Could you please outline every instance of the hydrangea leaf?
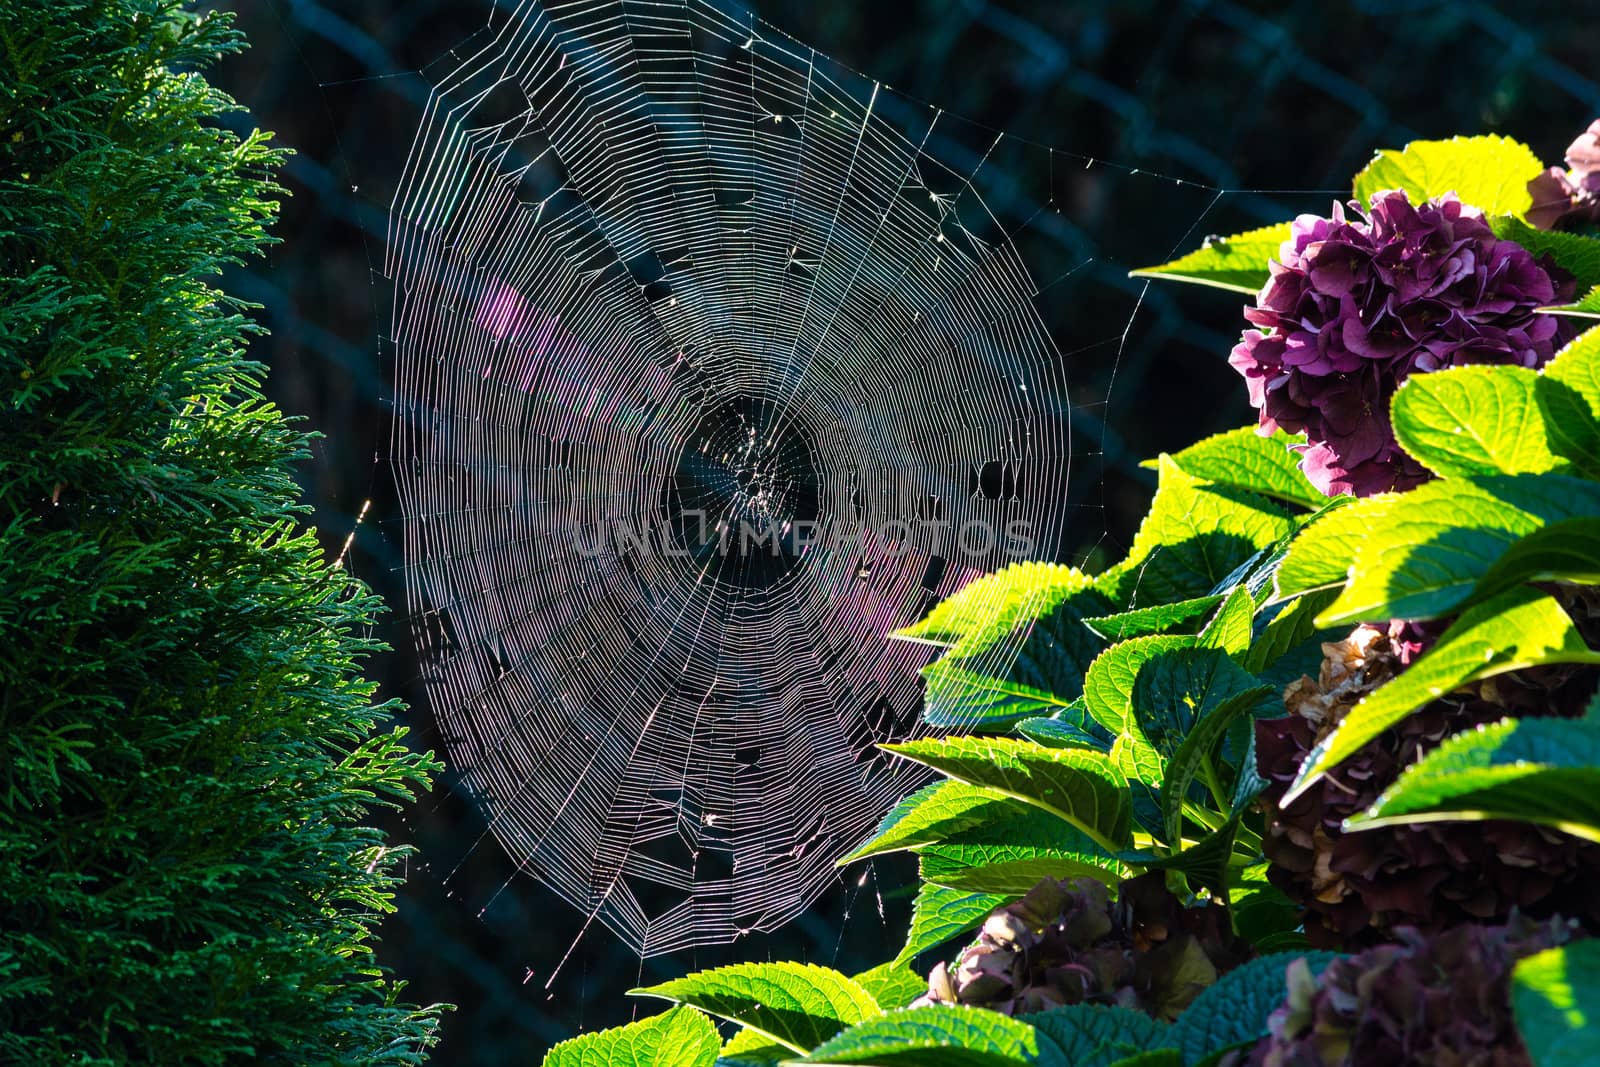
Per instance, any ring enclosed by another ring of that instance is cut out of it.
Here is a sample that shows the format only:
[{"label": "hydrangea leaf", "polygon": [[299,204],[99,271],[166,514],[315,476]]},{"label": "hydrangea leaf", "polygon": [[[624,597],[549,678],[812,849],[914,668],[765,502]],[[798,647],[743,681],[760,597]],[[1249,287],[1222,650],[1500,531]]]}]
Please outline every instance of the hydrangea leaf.
[{"label": "hydrangea leaf", "polygon": [[1293,530],[1296,522],[1266,499],[1234,487],[1209,483],[1186,473],[1167,455],[1158,458],[1158,490],[1124,561],[1097,578],[1097,586],[1129,609],[1153,602],[1167,603],[1208,595],[1243,564]]},{"label": "hydrangea leaf", "polygon": [[1269,616],[1241,661],[1243,667],[1252,674],[1259,674],[1292,650],[1306,642],[1317,632],[1316,617],[1337,599],[1337,589],[1325,589],[1312,593],[1304,594],[1281,604],[1278,610]]},{"label": "hydrangea leaf", "polygon": [[1567,304],[1546,306],[1536,310],[1540,312],[1589,318],[1600,318],[1600,285],[1588,290],[1582,298]]},{"label": "hydrangea leaf", "polygon": [[1217,895],[1218,899],[1226,899],[1229,885],[1229,870],[1233,861],[1234,847],[1239,827],[1239,817],[1235,815],[1226,819],[1221,827],[1204,835],[1198,842],[1166,855],[1149,852],[1127,852],[1122,855],[1124,861],[1149,869],[1176,871],[1187,876],[1192,885],[1205,887]]},{"label": "hydrangea leaf", "polygon": [[1198,636],[1201,646],[1220,649],[1235,657],[1243,656],[1251,644],[1255,606],[1254,600],[1247,588],[1241,585],[1235,587],[1217,613]]},{"label": "hydrangea leaf", "polygon": [[925,993],[928,987],[926,979],[910,969],[905,960],[893,960],[852,976],[852,980],[866,990],[883,1009],[892,1009],[904,1007]]},{"label": "hydrangea leaf", "polygon": [[1398,444],[1430,470],[1445,477],[1490,474],[1544,473],[1565,465],[1548,445],[1545,421],[1535,397],[1539,373],[1523,367],[1470,365],[1411,376],[1397,391],[1391,404],[1391,419]]},{"label": "hydrangea leaf", "polygon": [[1279,601],[1311,592],[1343,585],[1349,575],[1356,549],[1368,526],[1400,499],[1401,494],[1387,493],[1362,499],[1337,502],[1308,523],[1295,538],[1273,576],[1273,599]]},{"label": "hydrangea leaf", "polygon": [[[921,670],[925,682],[923,720],[930,726],[971,731],[1004,730],[1024,718],[1051,714],[1071,704],[1076,694],[1062,695],[1007,678],[993,676],[964,666],[969,661],[947,656]],[[1081,681],[1074,680],[1073,688],[1081,687]],[[1079,680],[1082,676],[1081,669],[1075,674]]]},{"label": "hydrangea leaf", "polygon": [[1197,1067],[1230,1049],[1254,1042],[1267,1034],[1269,1017],[1284,1001],[1288,991],[1287,968],[1295,960],[1304,959],[1313,973],[1319,973],[1339,954],[1321,951],[1278,953],[1257,958],[1227,973],[1200,994],[1172,1025],[1169,1036],[1171,1042],[1181,1053],[1187,1067]]},{"label": "hydrangea leaf", "polygon": [[[1208,437],[1173,455],[1172,461],[1188,474],[1217,484],[1228,485],[1301,506],[1315,508],[1326,504],[1329,498],[1311,483],[1299,466],[1299,454],[1289,446],[1306,443],[1304,434],[1289,434],[1279,429],[1269,436],[1262,436],[1256,426],[1248,426]],[[1159,461],[1144,461],[1140,466],[1155,469]]]},{"label": "hydrangea leaf", "polygon": [[1108,752],[1117,737],[1087,714],[1084,698],[1080,697],[1077,701],[1047,717],[1025,719],[1016,725],[1015,731],[1018,735],[1051,747],[1084,747]]},{"label": "hydrangea leaf", "polygon": [[795,1051],[785,1045],[773,1041],[755,1030],[741,1029],[723,1045],[716,1061],[716,1067],[767,1067],[785,1062],[793,1058]]},{"label": "hydrangea leaf", "polygon": [[1600,663],[1600,654],[1588,649],[1569,617],[1554,599],[1531,587],[1520,587],[1470,607],[1455,621],[1437,643],[1407,669],[1362,699],[1330,734],[1306,756],[1296,780],[1281,803],[1287,805],[1310,786],[1382,732],[1420,706],[1472,681],[1541,664],[1570,663]]},{"label": "hydrangea leaf", "polygon": [[903,758],[923,764],[959,780],[1000,791],[1054,813],[1089,835],[1101,847],[1113,854],[1127,844],[1131,831],[1131,815],[1124,777],[1104,754],[1080,749],[1051,749],[1021,739],[998,737],[946,737],[879,746]]},{"label": "hydrangea leaf", "polygon": [[814,1049],[797,1062],[850,1064],[859,1067],[1006,1067],[1070,1067],[1053,1045],[1029,1024],[986,1009],[939,1004],[893,1012],[854,1026]]},{"label": "hydrangea leaf", "polygon": [[1449,479],[1428,483],[1370,510],[1363,503],[1349,510],[1368,522],[1350,525],[1349,533],[1354,543],[1352,577],[1337,600],[1318,617],[1317,625],[1327,627],[1358,621],[1393,618],[1426,619],[1448,615],[1469,603],[1482,579],[1521,538],[1551,523],[1568,519],[1600,517],[1600,483],[1550,473],[1538,476],[1495,476],[1470,479]]},{"label": "hydrangea leaf", "polygon": [[1534,1067],[1568,1067],[1572,1065],[1600,1063],[1600,984],[1593,979],[1600,970],[1600,939],[1589,939],[1546,950],[1518,961],[1512,973],[1510,997],[1519,1032]]},{"label": "hydrangea leaf", "polygon": [[1544,417],[1550,446],[1573,464],[1578,471],[1592,478],[1600,478],[1600,326],[1581,335],[1560,351],[1544,369],[1537,382],[1536,398]]},{"label": "hydrangea leaf", "polygon": [[1520,584],[1549,581],[1564,581],[1585,584],[1600,584],[1600,518],[1579,518],[1554,522],[1521,538],[1500,556],[1474,587],[1470,600],[1484,599]]},{"label": "hydrangea leaf", "polygon": [[1029,804],[1017,804],[1014,811],[1004,812],[994,821],[965,829],[918,848],[922,877],[930,882],[970,892],[1025,893],[1046,877],[1061,879],[1090,876],[1112,884],[1131,873],[1121,861],[1093,839],[1054,814]]},{"label": "hydrangea leaf", "polygon": [[1197,725],[1240,694],[1255,689],[1256,679],[1233,661],[1223,650],[1211,648],[1181,648],[1162,652],[1144,661],[1138,670],[1131,696],[1132,714],[1125,732],[1134,733],[1166,761],[1174,757]]},{"label": "hydrangea leaf", "polygon": [[825,1041],[849,1026],[881,1013],[879,1007],[867,990],[839,972],[816,965],[787,962],[738,964],[703,971],[653,986],[631,990],[630,995],[650,996],[675,1001],[752,1029],[801,1053]]},{"label": "hydrangea leaf", "polygon": [[1533,204],[1526,184],[1546,168],[1528,146],[1504,136],[1487,135],[1411,142],[1403,150],[1381,150],[1354,179],[1354,197],[1365,206],[1377,191],[1403,189],[1413,204],[1454,192],[1463,203],[1480,209],[1487,215],[1523,215]]},{"label": "hydrangea leaf", "polygon": [[1111,749],[1110,757],[1128,782],[1128,793],[1134,820],[1138,826],[1153,837],[1159,839],[1163,836],[1163,820],[1160,801],[1160,790],[1164,777],[1164,760],[1140,735],[1125,733],[1117,738]]},{"label": "hydrangea leaf", "polygon": [[1200,249],[1165,264],[1133,271],[1130,276],[1168,279],[1216,287],[1254,295],[1262,289],[1269,279],[1269,261],[1276,259],[1283,242],[1290,237],[1290,223],[1284,222],[1226,237],[1208,237]]},{"label": "hydrangea leaf", "polygon": [[1600,842],[1600,721],[1541,719],[1507,720],[1452,736],[1405,771],[1367,812],[1345,820],[1348,829],[1431,821],[1513,819],[1551,827],[1590,841]]},{"label": "hydrangea leaf", "polygon": [[1216,703],[1200,709],[1193,724],[1166,765],[1161,797],[1164,825],[1169,845],[1179,840],[1190,785],[1204,772],[1208,763],[1215,769],[1214,753],[1233,721],[1250,714],[1275,692],[1270,687],[1248,686],[1254,679],[1227,660],[1223,660],[1245,680],[1245,684],[1230,683],[1231,695]]},{"label": "hydrangea leaf", "polygon": [[1113,1067],[1126,1059],[1167,1044],[1169,1025],[1142,1012],[1112,1005],[1070,1004],[1044,1012],[1020,1016],[1020,1020],[1033,1026],[1059,1050],[1064,1059],[1075,1067]]},{"label": "hydrangea leaf", "polygon": [[837,862],[843,866],[868,857],[907,849],[945,839],[961,831],[1008,817],[1025,808],[1021,803],[998,792],[954,780],[945,780],[925,787],[903,799],[885,816],[871,838]]},{"label": "hydrangea leaf", "polygon": [[688,1007],[676,1007],[664,1013],[616,1028],[584,1034],[552,1046],[542,1061],[543,1067],[712,1067],[718,1059],[720,1039],[713,1022],[700,1012]]},{"label": "hydrangea leaf", "polygon": [[1113,1062],[1109,1067],[1184,1067],[1181,1053],[1177,1049],[1162,1048],[1147,1050]]},{"label": "hydrangea leaf", "polygon": [[914,625],[893,632],[893,637],[950,647],[961,646],[967,654],[983,650],[1008,633],[1019,620],[1030,620],[1046,613],[1072,595],[1091,587],[1094,579],[1076,569],[1062,565],[1029,561],[1017,563],[972,581],[934,607],[927,616]]},{"label": "hydrangea leaf", "polygon": [[1229,907],[1235,930],[1262,952],[1304,947],[1307,943],[1304,934],[1299,932],[1303,921],[1303,909],[1269,881],[1267,874],[1270,865],[1264,862],[1250,866],[1236,874],[1230,887]]},{"label": "hydrangea leaf", "polygon": [[1183,624],[1199,618],[1224,600],[1223,594],[1211,594],[1170,603],[1163,603],[1112,615],[1087,618],[1085,624],[1101,636],[1109,640],[1122,640],[1133,637],[1166,632]]},{"label": "hydrangea leaf", "polygon": [[895,962],[906,962],[975,928],[995,909],[1015,899],[1016,894],[976,893],[950,889],[930,882],[923,882],[913,903],[913,911],[906,941]]},{"label": "hydrangea leaf", "polygon": [[1546,231],[1537,229],[1518,218],[1507,216],[1496,216],[1486,220],[1497,237],[1512,241],[1526,249],[1537,259],[1548,255],[1561,267],[1575,277],[1577,292],[1585,292],[1600,284],[1600,240],[1579,234],[1561,231]]},{"label": "hydrangea leaf", "polygon": [[1084,703],[1086,711],[1095,721],[1114,734],[1123,734],[1131,717],[1134,686],[1139,673],[1146,663],[1158,656],[1176,650],[1196,647],[1197,638],[1185,635],[1151,635],[1127,640],[1110,647],[1092,662],[1086,674],[1084,684]]}]

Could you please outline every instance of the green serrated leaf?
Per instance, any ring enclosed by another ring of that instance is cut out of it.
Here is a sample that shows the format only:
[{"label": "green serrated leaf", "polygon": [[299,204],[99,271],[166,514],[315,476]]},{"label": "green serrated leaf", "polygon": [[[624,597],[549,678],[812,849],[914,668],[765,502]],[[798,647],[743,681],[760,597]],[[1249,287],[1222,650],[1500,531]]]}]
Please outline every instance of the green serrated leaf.
[{"label": "green serrated leaf", "polygon": [[1385,190],[1402,189],[1414,205],[1453,192],[1465,204],[1481,209],[1486,215],[1523,215],[1533,204],[1526,184],[1546,169],[1529,147],[1498,134],[1411,142],[1402,150],[1381,150],[1354,180],[1354,197],[1365,207],[1375,193]]},{"label": "green serrated leaf", "polygon": [[1413,710],[1471,681],[1542,664],[1567,663],[1600,663],[1600,654],[1589,650],[1568,616],[1553,598],[1527,586],[1504,593],[1471,607],[1458,618],[1432,648],[1400,674],[1365,697],[1347,713],[1336,729],[1314,748],[1302,763],[1299,776],[1281,803],[1287,805],[1304,790],[1389,727],[1409,715]]},{"label": "green serrated leaf", "polygon": [[1084,747],[1108,752],[1116,737],[1088,715],[1080,698],[1078,702],[1047,718],[1031,718],[1019,722],[1015,728],[1016,734],[1051,747]]},{"label": "green serrated leaf", "polygon": [[975,928],[995,909],[1015,900],[1016,894],[978,893],[954,890],[933,883],[923,882],[914,901],[912,918],[906,942],[895,962],[906,962]]},{"label": "green serrated leaf", "polygon": [[1118,737],[1112,747],[1109,757],[1128,782],[1128,794],[1136,824],[1155,839],[1162,840],[1164,829],[1159,794],[1163,779],[1164,761],[1142,738],[1130,733]]},{"label": "green serrated leaf", "polygon": [[[1026,718],[1048,715],[1071,705],[1076,693],[1064,696],[1007,678],[994,677],[966,667],[967,660],[947,656],[924,668],[921,673],[925,681],[923,720],[929,725],[941,728],[974,731],[1003,730]],[[1082,684],[1072,679],[1071,689]]]},{"label": "green serrated leaf", "polygon": [[1177,650],[1196,647],[1197,638],[1185,635],[1152,635],[1126,640],[1107,649],[1090,666],[1085,677],[1084,707],[1093,720],[1115,735],[1126,732],[1131,717],[1134,685],[1142,668],[1155,657]]},{"label": "green serrated leaf", "polygon": [[1562,349],[1543,370],[1536,384],[1536,398],[1545,421],[1548,441],[1553,450],[1571,462],[1578,471],[1591,478],[1600,478],[1600,326],[1586,332]]},{"label": "green serrated leaf", "polygon": [[1401,385],[1391,404],[1391,419],[1398,444],[1430,470],[1446,477],[1496,474],[1542,473],[1563,467],[1563,460],[1549,449],[1544,418],[1535,397],[1539,373],[1522,367],[1472,365],[1412,376]]},{"label": "green serrated leaf", "polygon": [[886,1010],[904,1007],[928,991],[927,980],[910,969],[904,960],[898,959],[884,963],[853,976],[853,980],[870,994],[882,1009]]},{"label": "green serrated leaf", "polygon": [[1256,689],[1256,679],[1236,664],[1222,650],[1211,648],[1183,648],[1157,653],[1140,665],[1131,696],[1132,714],[1124,732],[1134,734],[1151,747],[1165,761],[1172,758],[1188,738],[1196,724],[1239,695]]},{"label": "green serrated leaf", "polygon": [[849,1026],[881,1013],[878,1005],[866,990],[838,971],[810,964],[780,962],[737,964],[699,972],[650,987],[630,990],[630,995],[649,996],[675,1001],[755,1030],[777,1042],[804,1053]]},{"label": "green serrated leaf", "polygon": [[1511,819],[1547,826],[1589,841],[1600,842],[1600,721],[1542,719],[1506,720],[1453,736],[1408,768],[1368,811],[1346,820],[1347,829],[1436,821]]},{"label": "green serrated leaf", "polygon": [[1202,646],[1219,649],[1234,657],[1240,657],[1246,652],[1251,644],[1255,604],[1249,590],[1241,585],[1234,588],[1216,615],[1200,633],[1199,642]]},{"label": "green serrated leaf", "polygon": [[1451,614],[1470,602],[1481,580],[1520,538],[1549,523],[1567,519],[1600,517],[1600,483],[1553,474],[1533,476],[1494,476],[1433,481],[1368,509],[1368,500],[1346,510],[1356,516],[1372,517],[1351,531],[1354,542],[1352,576],[1337,600],[1316,619],[1319,627],[1390,618],[1429,619]]},{"label": "green serrated leaf", "polygon": [[1235,666],[1244,682],[1230,680],[1225,691],[1231,690],[1231,695],[1204,708],[1166,765],[1161,799],[1166,841],[1170,844],[1180,840],[1185,806],[1190,786],[1210,765],[1214,770],[1216,751],[1230,725],[1236,720],[1251,714],[1256,707],[1274,694],[1270,687],[1247,686],[1254,679]]},{"label": "green serrated leaf", "polygon": [[[1257,427],[1249,426],[1208,437],[1170,457],[1178,467],[1190,475],[1213,483],[1235,487],[1300,506],[1315,508],[1325,505],[1329,498],[1311,483],[1299,466],[1299,454],[1289,446],[1305,443],[1305,434],[1289,434],[1280,430],[1268,436],[1261,435]],[[1146,460],[1140,466],[1156,469],[1158,461]]]},{"label": "green serrated leaf", "polygon": [[1558,521],[1522,537],[1500,556],[1474,587],[1469,601],[1482,600],[1520,584],[1536,582],[1562,581],[1580,584],[1600,584],[1600,518],[1582,518]]},{"label": "green serrated leaf", "polygon": [[1085,624],[1101,636],[1109,640],[1122,640],[1133,637],[1161,633],[1202,616],[1224,599],[1220,593],[1171,603],[1164,603],[1112,615],[1087,618]]},{"label": "green serrated leaf", "polygon": [[1570,1067],[1600,1063],[1600,984],[1593,979],[1600,973],[1600,939],[1589,939],[1543,951],[1518,961],[1512,974],[1510,997],[1518,1029],[1534,1067]]},{"label": "green serrated leaf", "polygon": [[898,1011],[854,1026],[812,1051],[797,1062],[847,1064],[863,1067],[1024,1067],[1031,1065],[1067,1067],[1034,1027],[996,1012],[977,1008],[939,1004]]},{"label": "green serrated leaf", "polygon": [[1126,1059],[1165,1044],[1169,1025],[1142,1012],[1112,1005],[1070,1004],[1044,1012],[1019,1016],[1020,1020],[1036,1028],[1043,1037],[1055,1045],[1065,1062],[1075,1067],[1113,1067]]},{"label": "green serrated leaf", "polygon": [[1279,256],[1282,244],[1289,238],[1291,223],[1285,222],[1222,238],[1208,238],[1202,248],[1173,261],[1158,266],[1131,271],[1131,276],[1172,279],[1252,294],[1257,293],[1269,279],[1268,263]]},{"label": "green serrated leaf", "polygon": [[1541,307],[1535,310],[1544,313],[1589,318],[1600,318],[1600,286],[1590,288],[1580,299],[1567,304]]},{"label": "green serrated leaf", "polygon": [[950,647],[959,655],[977,655],[1010,633],[1018,620],[1030,620],[1045,614],[1075,594],[1091,588],[1094,579],[1076,569],[1051,563],[1027,561],[1013,564],[997,572],[976,579],[940,603],[921,622],[894,632],[893,637]]},{"label": "green serrated leaf", "polygon": [[948,737],[913,741],[881,746],[884,750],[925,765],[961,781],[999,791],[1050,811],[1083,831],[1112,855],[1127,845],[1131,831],[1131,814],[1123,776],[1104,754],[1080,749],[1050,749],[1024,740],[1000,737]]},{"label": "green serrated leaf", "polygon": [[1357,501],[1337,502],[1309,522],[1295,537],[1273,576],[1274,600],[1280,601],[1311,592],[1342,586],[1349,576],[1357,547],[1366,529],[1400,498],[1401,493],[1380,494]]},{"label": "green serrated leaf", "polygon": [[[742,1029],[724,1044],[716,1061],[716,1067],[768,1067],[786,1062],[794,1057],[794,1050],[785,1045],[775,1042],[754,1030]],[[610,1067],[603,1064],[597,1067]]]},{"label": "green serrated leaf", "polygon": [[1281,953],[1257,958],[1227,973],[1200,994],[1174,1023],[1169,1033],[1172,1044],[1179,1049],[1186,1064],[1197,1065],[1227,1050],[1254,1042],[1268,1033],[1268,1016],[1284,1002],[1288,989],[1286,974],[1288,966],[1298,959],[1305,959],[1315,975],[1339,955],[1331,952],[1307,952],[1303,953]]},{"label": "green serrated leaf", "polygon": [[1022,804],[996,791],[977,787],[959,781],[945,780],[923,788],[900,801],[883,819],[873,836],[837,863],[842,866],[873,856],[916,847],[945,839],[963,830],[999,821],[1026,810]]},{"label": "green serrated leaf", "polygon": [[623,1026],[581,1035],[552,1046],[542,1061],[543,1067],[594,1067],[597,1063],[609,1067],[712,1067],[718,1056],[720,1039],[715,1027],[705,1015],[689,1007],[676,1007],[664,1013]]},{"label": "green serrated leaf", "polygon": [[1046,877],[1061,879],[1088,876],[1113,884],[1131,873],[1124,864],[1083,832],[1051,813],[1033,805],[1020,803],[993,822],[967,828],[918,849],[922,878],[933,883],[971,892],[1024,893]]},{"label": "green serrated leaf", "polygon": [[1209,483],[1185,473],[1168,455],[1158,458],[1158,489],[1125,560],[1097,578],[1097,586],[1129,609],[1152,603],[1170,603],[1208,595],[1243,564],[1293,530],[1296,521],[1260,496],[1232,487]]},{"label": "green serrated leaf", "polygon": [[1574,276],[1578,292],[1583,292],[1600,284],[1600,240],[1571,232],[1538,230],[1519,218],[1507,216],[1493,216],[1486,220],[1497,237],[1515,242],[1525,248],[1537,259],[1548,255],[1562,268]]},{"label": "green serrated leaf", "polygon": [[1220,828],[1208,833],[1194,844],[1175,852],[1160,854],[1149,852],[1127,852],[1120,857],[1127,863],[1143,868],[1175,871],[1186,875],[1191,885],[1208,889],[1225,902],[1229,891],[1229,870],[1233,863],[1234,847],[1239,828],[1239,817],[1235,815],[1229,817]]},{"label": "green serrated leaf", "polygon": [[1338,593],[1337,589],[1327,589],[1302,595],[1281,604],[1279,610],[1269,616],[1254,639],[1241,664],[1250,673],[1258,675],[1291,651],[1309,640],[1317,632],[1316,617],[1335,601]]},{"label": "green serrated leaf", "polygon": [[[1303,934],[1298,933],[1303,921],[1304,909],[1269,881],[1267,874],[1270,864],[1263,862],[1249,867],[1237,873],[1230,888],[1229,907],[1235,931],[1256,946],[1258,951],[1275,951],[1279,948],[1304,948],[1306,942]],[[1285,938],[1296,938],[1295,944],[1281,944]],[[1278,947],[1265,948],[1270,944]]]}]

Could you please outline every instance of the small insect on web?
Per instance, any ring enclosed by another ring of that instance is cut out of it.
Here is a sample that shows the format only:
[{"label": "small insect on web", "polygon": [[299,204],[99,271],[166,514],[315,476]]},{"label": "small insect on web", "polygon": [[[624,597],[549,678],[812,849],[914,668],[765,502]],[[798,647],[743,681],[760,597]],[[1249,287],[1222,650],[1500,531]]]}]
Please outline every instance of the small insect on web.
[{"label": "small insect on web", "polygon": [[[887,639],[972,578],[1021,557],[1057,557],[1071,451],[1063,362],[1033,306],[1030,277],[1004,234],[972,224],[987,212],[971,180],[982,158],[956,166],[935,157],[936,109],[904,106],[885,118],[888,89],[852,74],[744,12],[699,0],[581,2],[517,7],[433,93],[392,209],[388,274],[396,281],[396,468],[403,509],[410,613],[451,762],[486,804],[494,836],[521,865],[645,956],[729,939],[792,919],[837,878],[834,865],[920,777],[874,747],[918,731],[925,647]],[[1015,641],[998,640],[987,655],[1014,656]]]}]

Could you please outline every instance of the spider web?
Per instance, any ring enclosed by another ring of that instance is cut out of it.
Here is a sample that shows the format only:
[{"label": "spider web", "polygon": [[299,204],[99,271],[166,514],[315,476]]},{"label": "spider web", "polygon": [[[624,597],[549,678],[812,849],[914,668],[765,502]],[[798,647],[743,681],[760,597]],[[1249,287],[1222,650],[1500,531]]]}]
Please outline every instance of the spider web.
[{"label": "spider web", "polygon": [[[922,775],[874,746],[917,734],[927,648],[887,638],[972,579],[1018,558],[1059,559],[1067,549],[1073,411],[1064,356],[1041,319],[1015,236],[988,205],[979,181],[1002,138],[950,132],[952,118],[843,68],[744,11],[699,0],[518,5],[432,93],[391,212],[388,275],[395,280],[396,409],[394,464],[402,502],[409,613],[449,757],[486,809],[493,835],[522,868],[647,957],[777,928],[837,880],[835,864]],[[1025,633],[995,642],[976,669],[1004,670]]]}]

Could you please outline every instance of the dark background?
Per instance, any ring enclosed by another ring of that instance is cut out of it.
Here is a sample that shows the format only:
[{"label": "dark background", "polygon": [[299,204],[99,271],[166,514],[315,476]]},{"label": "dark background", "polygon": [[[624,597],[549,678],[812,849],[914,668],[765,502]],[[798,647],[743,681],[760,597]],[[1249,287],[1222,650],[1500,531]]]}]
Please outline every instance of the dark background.
[{"label": "dark background", "polygon": [[[1149,492],[1137,460],[1251,419],[1226,357],[1240,326],[1236,293],[1129,282],[1126,269],[1162,261],[1213,233],[1227,234],[1326,206],[1374,150],[1418,138],[1501,131],[1524,140],[1551,163],[1600,110],[1600,20],[1579,4],[1442,2],[1297,3],[918,0],[791,3],[759,0],[755,11],[776,27],[891,88],[908,116],[925,100],[964,118],[937,151],[971,165],[1002,129],[1002,145],[984,166],[981,192],[1010,230],[1042,291],[1038,301],[1069,362],[1075,439],[1069,542],[1115,557],[1130,537]],[[495,0],[241,0],[227,4],[254,47],[216,69],[214,79],[252,112],[237,121],[271,130],[297,153],[284,175],[290,191],[270,256],[231,276],[229,289],[264,306],[259,315],[272,332],[251,353],[270,367],[269,395],[322,436],[301,476],[330,556],[356,531],[348,564],[392,605],[381,631],[396,650],[369,663],[369,674],[412,706],[404,716],[421,747],[438,747],[405,629],[396,514],[388,465],[390,369],[383,340],[390,296],[382,275],[386,212],[430,84],[456,63],[448,51],[483,28]],[[380,961],[410,982],[409,999],[454,1002],[436,1064],[536,1063],[548,1043],[632,1016],[626,987],[734,958],[724,950],[640,962],[604,929],[587,929],[547,990],[545,984],[576,938],[582,915],[516,871],[448,773],[431,796],[389,820],[394,837],[417,845],[395,915],[383,925]],[[910,871],[891,862],[856,871],[791,928],[741,944],[741,958],[800,958],[858,970],[892,955],[903,932]]]}]

